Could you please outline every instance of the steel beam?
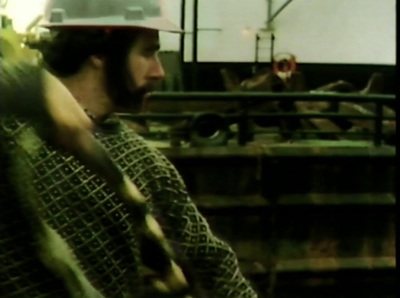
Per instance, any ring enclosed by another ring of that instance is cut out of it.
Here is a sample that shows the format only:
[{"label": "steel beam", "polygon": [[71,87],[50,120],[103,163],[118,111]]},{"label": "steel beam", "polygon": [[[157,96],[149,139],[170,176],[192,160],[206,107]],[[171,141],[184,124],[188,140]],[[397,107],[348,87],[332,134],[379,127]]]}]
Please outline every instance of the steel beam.
[{"label": "steel beam", "polygon": [[192,90],[195,91],[197,90],[198,67],[197,63],[198,57],[197,52],[198,54],[198,0],[194,0],[193,5],[193,34],[192,38],[193,42],[192,55]]},{"label": "steel beam", "polygon": [[[291,112],[277,113],[253,113],[249,112],[244,114],[240,113],[224,114],[218,113],[218,114],[228,119],[237,120],[239,121],[244,119],[261,119],[270,118],[268,119],[277,118],[282,119],[293,118],[310,119],[314,118],[321,119],[325,118],[334,119],[358,119],[371,120],[376,119],[377,115],[359,115],[349,114],[327,113],[295,113]],[[138,119],[155,120],[179,120],[192,119],[194,115],[199,113],[187,113],[183,114],[177,113],[148,113],[132,114],[120,113],[119,116],[126,118],[140,120]],[[395,116],[383,116],[379,119],[390,120],[396,120]]]},{"label": "steel beam", "polygon": [[271,16],[272,10],[271,11],[272,5],[272,0],[269,0],[268,3],[268,13],[267,28],[271,23],[283,10],[285,8],[294,0],[288,0],[272,15]]},{"label": "steel beam", "polygon": [[165,101],[195,100],[196,101],[206,100],[225,101],[255,100],[272,101],[290,99],[296,101],[311,101],[315,102],[320,101],[333,101],[337,100],[341,101],[358,102],[371,102],[373,103],[378,102],[382,104],[395,103],[396,95],[379,95],[375,94],[367,95],[350,94],[340,93],[331,94],[302,92],[284,92],[280,93],[272,92],[153,92],[151,95],[150,100]]},{"label": "steel beam", "polygon": [[185,38],[186,34],[185,29],[185,23],[186,17],[185,19],[186,4],[186,0],[181,0],[181,15],[180,24],[181,28],[184,32],[180,35],[180,57],[181,67],[182,67],[184,63],[185,47]]}]

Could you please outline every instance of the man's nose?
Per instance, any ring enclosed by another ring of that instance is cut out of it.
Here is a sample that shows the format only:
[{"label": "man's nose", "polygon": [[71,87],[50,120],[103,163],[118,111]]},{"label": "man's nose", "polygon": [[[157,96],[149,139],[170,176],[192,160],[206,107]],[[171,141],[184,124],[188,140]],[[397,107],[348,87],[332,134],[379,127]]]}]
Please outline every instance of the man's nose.
[{"label": "man's nose", "polygon": [[159,58],[157,57],[155,57],[151,66],[149,76],[152,80],[157,81],[159,81],[165,78],[165,72],[161,62]]}]

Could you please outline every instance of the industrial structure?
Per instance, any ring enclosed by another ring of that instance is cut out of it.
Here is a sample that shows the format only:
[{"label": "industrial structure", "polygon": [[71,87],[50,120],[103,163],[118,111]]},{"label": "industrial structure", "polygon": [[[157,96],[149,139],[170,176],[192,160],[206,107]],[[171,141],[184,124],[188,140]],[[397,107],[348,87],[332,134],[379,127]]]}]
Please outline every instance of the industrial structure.
[{"label": "industrial structure", "polygon": [[[332,72],[316,83],[308,79],[319,76],[312,71],[323,66],[298,62],[295,51],[288,53],[275,52],[274,42],[280,38],[274,31],[274,22],[296,1],[288,0],[273,7],[274,0],[268,0],[265,27],[254,36],[254,60],[243,63],[214,63],[212,68],[214,85],[204,81],[207,71],[207,63],[198,62],[199,3],[203,0],[193,0],[192,53],[192,61],[185,61],[185,33],[180,36],[180,51],[168,51],[159,53],[169,76],[149,98],[144,112],[134,114],[127,109],[118,115],[169,158],[177,168],[188,188],[189,194],[218,236],[229,243],[237,254],[243,271],[262,297],[357,297],[395,298],[396,240],[395,214],[396,196],[395,170],[396,142],[396,110],[394,90],[394,65],[364,65],[356,71],[364,77],[347,73],[334,77],[340,71]],[[26,33],[14,33],[10,18],[4,15],[2,19],[2,51],[8,43],[21,42],[34,49],[42,37],[31,30],[41,21],[36,18]],[[185,29],[185,13],[188,9],[188,1],[181,0],[181,27]],[[33,59],[41,59],[38,52],[30,53]],[[259,61],[262,54],[268,61]],[[338,64],[341,71],[347,68]]]}]

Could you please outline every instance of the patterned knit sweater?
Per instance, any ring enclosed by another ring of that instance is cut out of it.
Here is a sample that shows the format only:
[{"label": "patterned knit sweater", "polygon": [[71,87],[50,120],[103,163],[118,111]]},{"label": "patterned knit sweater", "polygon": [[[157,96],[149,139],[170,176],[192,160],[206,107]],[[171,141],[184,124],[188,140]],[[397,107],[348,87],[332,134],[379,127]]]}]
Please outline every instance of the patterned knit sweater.
[{"label": "patterned knit sweater", "polygon": [[[30,224],[22,205],[27,201],[16,188],[22,187],[26,193],[34,194],[34,204],[30,204],[62,242],[63,249],[56,248],[61,260],[65,259],[87,290],[81,297],[154,297],[146,292],[145,275],[141,262],[140,247],[135,220],[118,197],[113,193],[104,180],[94,174],[69,154],[56,150],[35,136],[29,123],[2,116],[0,125],[1,149],[0,210],[0,297],[79,297],[68,291],[60,278],[51,273],[38,258]],[[253,297],[257,296],[240,272],[236,256],[228,245],[213,235],[206,221],[190,199],[182,179],[169,161],[157,150],[147,145],[143,139],[116,118],[99,126],[94,135],[109,152],[112,158],[134,182],[147,199],[151,210],[161,224],[168,239],[187,262],[197,282],[208,297]],[[65,249],[73,258],[64,257],[62,253]]]}]

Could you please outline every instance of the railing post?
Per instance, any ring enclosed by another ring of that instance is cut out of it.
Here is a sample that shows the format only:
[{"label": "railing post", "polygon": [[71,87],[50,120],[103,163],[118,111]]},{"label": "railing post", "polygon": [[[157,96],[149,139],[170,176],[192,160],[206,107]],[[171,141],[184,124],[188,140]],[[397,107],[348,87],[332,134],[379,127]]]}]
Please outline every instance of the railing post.
[{"label": "railing post", "polygon": [[382,140],[383,134],[382,130],[383,112],[383,105],[382,103],[377,101],[375,104],[376,104],[375,121],[375,126],[374,141],[374,145],[377,146],[381,146],[382,144]]},{"label": "railing post", "polygon": [[[183,32],[180,36],[180,63],[181,61],[180,67],[183,67],[185,60],[184,61],[185,53],[185,38],[186,34],[184,33]],[[180,23],[182,30],[186,31],[185,30],[186,24],[185,14],[186,10],[186,0],[181,0],[181,16]]]},{"label": "railing post", "polygon": [[198,21],[199,5],[198,0],[194,0],[193,5],[193,23],[192,50],[192,91],[197,91],[198,87]]},{"label": "railing post", "polygon": [[238,143],[241,147],[242,146],[246,145],[248,138],[249,127],[248,118],[248,107],[247,98],[241,98],[240,101],[240,107],[241,109],[240,114],[240,118],[238,124]]}]

